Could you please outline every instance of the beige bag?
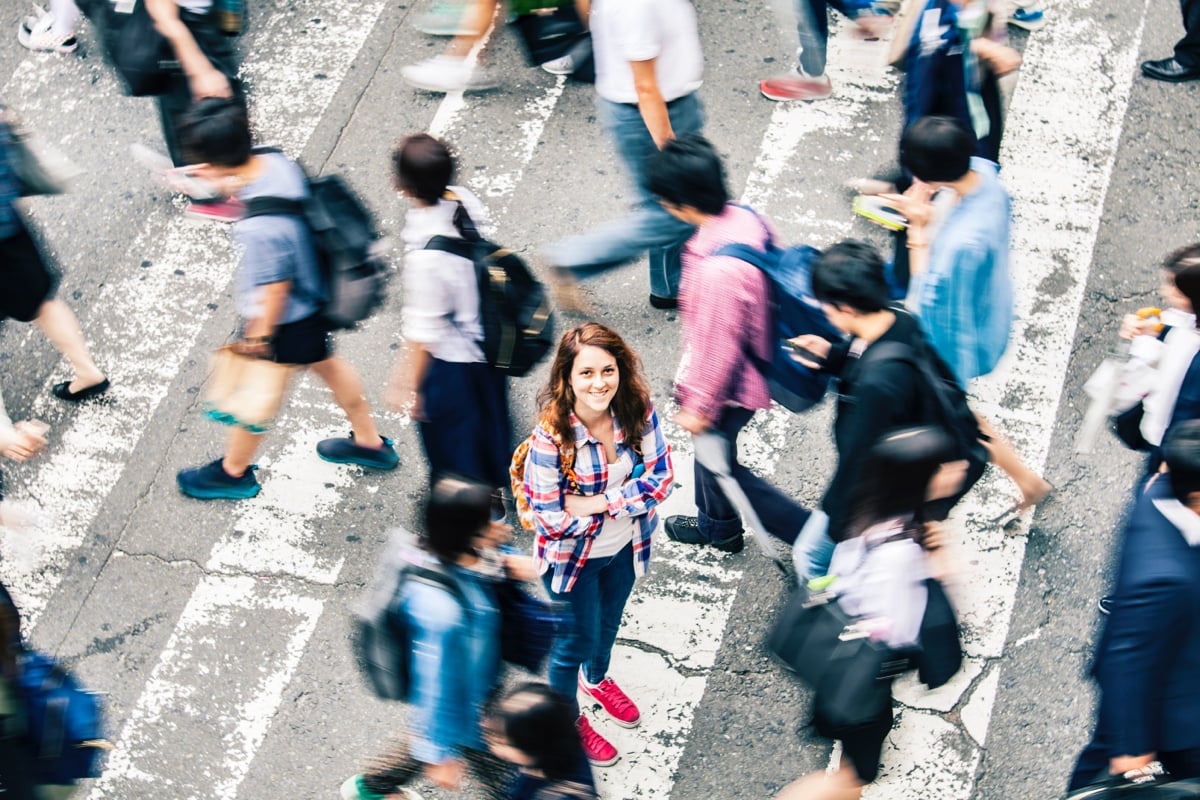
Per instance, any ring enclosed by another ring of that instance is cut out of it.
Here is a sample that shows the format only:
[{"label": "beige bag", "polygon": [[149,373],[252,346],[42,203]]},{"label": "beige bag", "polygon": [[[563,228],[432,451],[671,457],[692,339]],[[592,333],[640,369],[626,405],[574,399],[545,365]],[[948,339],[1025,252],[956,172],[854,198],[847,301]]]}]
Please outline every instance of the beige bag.
[{"label": "beige bag", "polygon": [[281,406],[292,377],[300,367],[242,355],[235,352],[230,345],[214,351],[203,404],[206,415],[215,421],[228,425],[235,425],[257,434],[265,433],[270,427]]}]

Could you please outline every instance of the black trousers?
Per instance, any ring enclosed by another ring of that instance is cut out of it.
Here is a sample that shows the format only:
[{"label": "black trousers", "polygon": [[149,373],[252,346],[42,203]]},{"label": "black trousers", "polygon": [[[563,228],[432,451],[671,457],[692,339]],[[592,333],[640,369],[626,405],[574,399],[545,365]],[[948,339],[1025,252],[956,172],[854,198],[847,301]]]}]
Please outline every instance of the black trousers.
[{"label": "black trousers", "polygon": [[[218,29],[215,14],[197,15],[180,9],[180,16],[191,32],[200,50],[208,59],[230,82],[235,97],[244,100],[243,88],[236,77],[238,69],[233,37],[227,36]],[[181,72],[172,76],[170,89],[157,98],[163,134],[170,158],[177,167],[190,163],[182,151],[177,130],[179,118],[191,105],[193,98],[187,76]]]},{"label": "black trousers", "polygon": [[1188,68],[1200,67],[1200,0],[1181,0],[1181,9],[1185,33],[1184,37],[1175,45],[1175,57],[1177,62]]},{"label": "black trousers", "polygon": [[[1093,783],[1108,776],[1110,759],[1117,754],[1113,752],[1108,734],[1097,726],[1093,739],[1079,755],[1067,791],[1073,791]],[[1179,779],[1200,777],[1200,748],[1193,748],[1188,750],[1157,753],[1157,758],[1172,776]]]}]

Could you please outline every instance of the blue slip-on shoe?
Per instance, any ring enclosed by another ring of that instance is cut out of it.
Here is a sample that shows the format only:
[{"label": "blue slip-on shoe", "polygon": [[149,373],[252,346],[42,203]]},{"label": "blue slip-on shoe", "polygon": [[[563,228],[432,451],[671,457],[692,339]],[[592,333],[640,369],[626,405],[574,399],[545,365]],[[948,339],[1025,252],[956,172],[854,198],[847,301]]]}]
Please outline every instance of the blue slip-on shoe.
[{"label": "blue slip-on shoe", "polygon": [[325,439],[318,443],[316,449],[319,456],[325,461],[342,464],[352,464],[380,470],[393,470],[399,463],[399,458],[393,447],[393,441],[381,435],[383,446],[379,448],[364,447],[355,443],[353,433],[349,437]]},{"label": "blue slip-on shoe", "polygon": [[1017,7],[1011,13],[1008,20],[1008,24],[1030,31],[1035,31],[1041,29],[1046,23],[1045,16],[1043,10],[1039,8],[1029,8]]},{"label": "blue slip-on shoe", "polygon": [[216,499],[247,499],[256,496],[262,489],[254,474],[258,465],[251,465],[241,477],[230,476],[223,468],[222,459],[218,459],[205,466],[183,470],[177,473],[177,483],[181,492],[190,497],[203,500]]}]

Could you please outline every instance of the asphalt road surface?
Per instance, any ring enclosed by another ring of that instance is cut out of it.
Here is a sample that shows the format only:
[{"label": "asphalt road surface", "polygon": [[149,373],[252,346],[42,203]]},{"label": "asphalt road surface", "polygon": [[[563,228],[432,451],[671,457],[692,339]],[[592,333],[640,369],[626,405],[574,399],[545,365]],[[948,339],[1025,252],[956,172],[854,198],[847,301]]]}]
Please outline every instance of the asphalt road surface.
[{"label": "asphalt road surface", "polygon": [[[31,327],[7,322],[0,331],[0,369],[13,418],[39,417],[52,425],[50,449],[33,464],[5,467],[9,497],[41,506],[46,521],[33,535],[4,535],[0,572],[26,611],[34,644],[71,662],[89,687],[106,692],[114,751],[103,776],[78,792],[90,798],[331,798],[357,764],[403,727],[405,709],[371,699],[349,660],[348,615],[390,526],[413,522],[427,471],[409,421],[380,409],[382,430],[396,439],[403,465],[383,476],[319,461],[312,446],[347,427],[321,385],[303,380],[261,453],[262,495],[240,503],[190,501],[177,493],[174,472],[217,456],[223,432],[198,411],[208,353],[231,335],[233,251],[224,227],[185,222],[180,204],[126,155],[135,141],[160,146],[154,104],[122,95],[87,28],[77,55],[29,55],[8,34],[0,52],[1,97],[88,170],[70,195],[30,202],[35,226],[66,272],[61,294],[75,308],[113,387],[104,401],[69,409],[47,394],[67,369]],[[1165,56],[1180,33],[1179,9],[1170,1],[1057,0],[1044,30],[1015,37],[1025,56],[1002,156],[1004,179],[1014,195],[1014,268],[1019,318],[1004,365],[972,388],[978,404],[1059,489],[1037,512],[1005,531],[991,523],[1016,493],[1004,478],[989,474],[954,516],[961,576],[952,588],[964,625],[967,665],[950,685],[932,693],[911,682],[897,688],[898,720],[886,746],[884,773],[866,796],[883,800],[1057,798],[1092,722],[1093,693],[1086,671],[1122,508],[1129,497],[1138,459],[1104,436],[1092,455],[1076,456],[1072,443],[1086,405],[1080,386],[1114,342],[1121,313],[1155,301],[1156,264],[1169,249],[1198,239],[1200,85],[1159,85],[1137,75],[1137,61]],[[389,148],[406,133],[427,129],[457,144],[461,179],[489,204],[499,240],[532,256],[538,246],[619,214],[630,198],[623,171],[595,118],[592,89],[524,66],[513,32],[498,28],[482,56],[503,78],[495,92],[442,98],[405,87],[398,69],[441,48],[408,24],[416,8],[377,0],[263,0],[241,45],[258,138],[301,158],[312,170],[345,174],[394,234],[405,209],[389,185]],[[597,719],[624,754],[614,767],[597,771],[608,799],[768,798],[793,777],[829,764],[832,745],[807,729],[811,695],[764,656],[761,639],[786,591],[780,576],[752,547],[732,557],[670,543],[659,533],[653,570],[632,600],[612,672],[643,709],[644,724],[629,732]],[[889,166],[898,136],[897,75],[882,68],[883,49],[834,33],[830,61],[835,97],[819,103],[778,105],[760,98],[756,79],[793,66],[794,43],[764,2],[699,2],[706,59],[706,132],[726,156],[734,191],[775,220],[785,239],[823,246],[850,235],[884,241],[880,231],[852,215],[843,182]],[[818,500],[832,465],[829,405],[806,415],[760,414],[744,436],[744,460],[807,503]],[[677,317],[648,307],[645,266],[634,265],[586,283],[598,319],[619,329],[641,351],[659,409],[667,410],[678,353]],[[401,339],[398,287],[383,311],[337,346],[363,374],[376,407]],[[688,511],[692,489],[688,438],[672,427],[679,486],[666,512]],[[529,429],[540,373],[512,384],[517,429]],[[0,30],[14,31],[25,9],[8,3],[0,13]]]}]

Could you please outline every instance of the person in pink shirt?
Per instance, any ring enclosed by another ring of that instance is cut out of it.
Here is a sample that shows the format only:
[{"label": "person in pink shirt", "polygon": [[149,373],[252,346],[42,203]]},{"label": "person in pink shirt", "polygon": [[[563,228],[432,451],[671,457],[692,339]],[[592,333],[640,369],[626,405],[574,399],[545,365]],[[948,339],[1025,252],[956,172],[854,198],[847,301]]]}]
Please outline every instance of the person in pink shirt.
[{"label": "person in pink shirt", "polygon": [[[731,203],[721,159],[711,143],[698,134],[685,134],[666,144],[648,166],[648,185],[668,214],[697,227],[683,249],[679,304],[682,327],[682,360],[676,382],[675,399],[680,408],[673,421],[694,436],[713,431],[725,437],[734,476],[767,532],[791,545],[812,513],[737,462],[737,435],[758,410],[769,409],[771,400],[767,382],[748,355],[770,362],[769,283],[757,267],[737,258],[713,255],[726,244],[743,243],[762,250],[772,233],[765,221],[751,209]],[[698,517],[674,515],[663,523],[668,537],[675,541],[710,545],[723,551],[737,553],[744,547],[741,517],[707,468],[695,463],[695,499]]]}]

